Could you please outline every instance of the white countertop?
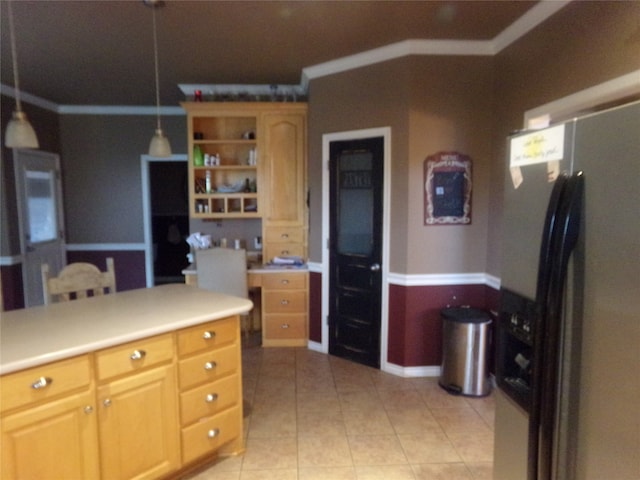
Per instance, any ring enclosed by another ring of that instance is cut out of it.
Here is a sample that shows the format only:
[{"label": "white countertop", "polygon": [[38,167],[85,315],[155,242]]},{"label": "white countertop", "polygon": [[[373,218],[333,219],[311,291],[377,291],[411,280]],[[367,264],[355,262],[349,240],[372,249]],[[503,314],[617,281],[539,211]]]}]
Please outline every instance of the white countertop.
[{"label": "white countertop", "polygon": [[203,290],[196,287],[182,284],[173,284],[134,290],[73,301],[6,312],[2,312],[0,322],[0,375],[94,351],[108,347],[249,311],[252,307],[252,302],[246,299]]}]

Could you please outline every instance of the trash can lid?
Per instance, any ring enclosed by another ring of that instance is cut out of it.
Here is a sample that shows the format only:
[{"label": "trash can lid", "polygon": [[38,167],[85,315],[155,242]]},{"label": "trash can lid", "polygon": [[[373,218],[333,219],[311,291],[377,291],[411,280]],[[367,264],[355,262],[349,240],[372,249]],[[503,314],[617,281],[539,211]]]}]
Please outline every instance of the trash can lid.
[{"label": "trash can lid", "polygon": [[441,313],[443,319],[461,323],[471,323],[475,324],[480,323],[491,323],[491,316],[485,311],[479,309],[464,307],[450,307],[442,310]]}]

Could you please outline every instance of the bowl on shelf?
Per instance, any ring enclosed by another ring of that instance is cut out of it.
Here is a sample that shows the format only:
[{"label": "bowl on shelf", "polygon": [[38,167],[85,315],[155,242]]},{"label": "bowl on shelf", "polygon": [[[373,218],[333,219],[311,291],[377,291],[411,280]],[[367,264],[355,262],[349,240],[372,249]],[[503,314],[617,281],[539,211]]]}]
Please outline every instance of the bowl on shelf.
[{"label": "bowl on shelf", "polygon": [[236,193],[242,191],[244,187],[244,181],[240,181],[236,183],[231,185],[222,185],[218,186],[217,191],[221,193]]}]

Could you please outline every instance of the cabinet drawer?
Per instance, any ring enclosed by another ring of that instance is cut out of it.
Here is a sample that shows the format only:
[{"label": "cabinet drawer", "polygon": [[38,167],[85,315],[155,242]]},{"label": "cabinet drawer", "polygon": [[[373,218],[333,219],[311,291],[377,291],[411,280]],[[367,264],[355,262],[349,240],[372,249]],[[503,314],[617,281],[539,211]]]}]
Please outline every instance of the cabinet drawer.
[{"label": "cabinet drawer", "polygon": [[306,338],[306,327],[307,319],[306,315],[265,315],[265,337],[271,339],[295,339]]},{"label": "cabinet drawer", "polygon": [[263,275],[262,284],[262,288],[272,290],[295,289],[306,289],[306,281],[307,273],[291,273],[287,272],[285,273],[269,274]]},{"label": "cabinet drawer", "polygon": [[240,387],[238,375],[235,374],[216,381],[182,393],[180,395],[180,402],[181,424],[187,425],[199,419],[212,416],[219,412],[239,403],[239,395]]},{"label": "cabinet drawer", "polygon": [[266,313],[306,313],[308,308],[306,290],[274,290],[272,291],[263,291],[263,311]]},{"label": "cabinet drawer", "polygon": [[304,243],[304,228],[278,227],[265,227],[265,241],[268,243]]},{"label": "cabinet drawer", "polygon": [[219,349],[204,352],[195,356],[185,359],[179,361],[179,381],[180,389],[183,390],[199,384],[213,381],[219,378],[236,372],[239,366],[239,353],[237,344],[233,344]]},{"label": "cabinet drawer", "polygon": [[173,341],[171,333],[154,337],[143,339],[100,351],[96,353],[96,363],[99,381],[120,375],[138,371],[148,367],[172,360],[174,355],[173,348]]},{"label": "cabinet drawer", "polygon": [[224,444],[238,437],[242,434],[242,426],[241,410],[238,405],[213,417],[182,429],[182,442],[183,462],[187,463],[199,457],[216,450]]},{"label": "cabinet drawer", "polygon": [[303,244],[299,243],[273,243],[269,244],[265,244],[264,250],[263,257],[266,261],[270,261],[274,258],[278,256],[299,256],[303,258],[305,257],[305,250]]},{"label": "cabinet drawer", "polygon": [[89,356],[84,355],[61,361],[51,363],[10,374],[0,377],[0,408],[2,412],[48,399],[63,393],[89,385],[91,376]]},{"label": "cabinet drawer", "polygon": [[185,329],[178,332],[178,352],[180,356],[186,355],[200,351],[206,350],[234,342],[239,335],[238,326],[238,318],[234,316]]}]

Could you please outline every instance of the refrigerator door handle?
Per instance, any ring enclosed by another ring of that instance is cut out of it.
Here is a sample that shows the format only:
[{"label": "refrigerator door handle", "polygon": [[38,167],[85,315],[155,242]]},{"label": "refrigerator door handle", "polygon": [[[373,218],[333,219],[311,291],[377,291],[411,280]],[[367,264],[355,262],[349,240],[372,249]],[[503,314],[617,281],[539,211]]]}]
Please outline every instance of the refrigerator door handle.
[{"label": "refrigerator door handle", "polygon": [[529,422],[529,460],[528,476],[529,480],[551,479],[553,464],[552,457],[557,396],[556,387],[558,380],[558,347],[561,333],[560,326],[562,321],[564,288],[569,260],[579,236],[584,186],[584,174],[578,172],[565,181],[561,193],[554,223],[553,233],[549,234],[546,254],[549,262],[546,273],[548,277],[543,282],[546,291],[536,292],[541,294],[539,307],[541,311],[540,321],[543,325],[540,332],[536,331],[536,355],[534,361],[534,390]]},{"label": "refrigerator door handle", "polygon": [[537,310],[535,318],[533,348],[533,360],[531,382],[532,386],[530,402],[528,433],[528,480],[538,480],[538,463],[541,397],[542,393],[543,341],[545,337],[546,315],[546,309],[553,259],[553,248],[556,242],[560,210],[560,206],[569,176],[563,172],[555,181],[550,197],[546,213],[539,258],[536,297]]}]

